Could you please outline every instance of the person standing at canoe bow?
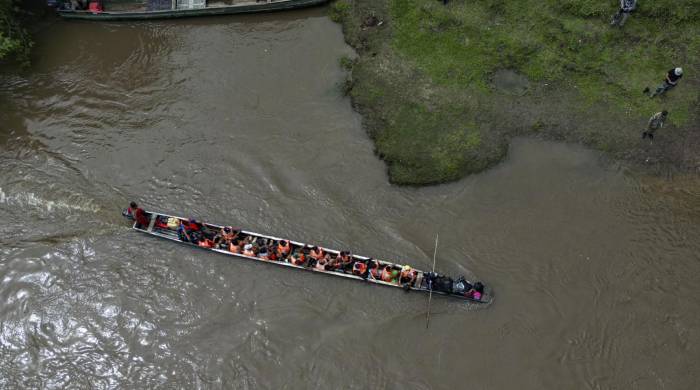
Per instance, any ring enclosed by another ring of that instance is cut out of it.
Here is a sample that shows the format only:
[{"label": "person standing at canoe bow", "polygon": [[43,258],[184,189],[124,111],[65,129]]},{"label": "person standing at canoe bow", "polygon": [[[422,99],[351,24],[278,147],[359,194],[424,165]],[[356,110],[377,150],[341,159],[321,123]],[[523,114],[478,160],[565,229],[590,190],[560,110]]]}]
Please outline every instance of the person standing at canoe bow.
[{"label": "person standing at canoe bow", "polygon": [[147,228],[150,222],[146,212],[142,208],[138,207],[137,203],[132,201],[129,208],[127,210],[128,215],[131,215],[137,223],[135,228],[140,228],[142,229]]}]

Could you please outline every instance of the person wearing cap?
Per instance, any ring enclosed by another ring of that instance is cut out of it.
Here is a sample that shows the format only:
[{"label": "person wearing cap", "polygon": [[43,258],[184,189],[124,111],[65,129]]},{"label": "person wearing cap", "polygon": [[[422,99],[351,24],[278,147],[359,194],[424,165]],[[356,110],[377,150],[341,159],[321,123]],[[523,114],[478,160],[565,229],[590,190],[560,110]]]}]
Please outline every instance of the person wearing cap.
[{"label": "person wearing cap", "polygon": [[417,277],[417,273],[416,271],[412,269],[412,267],[408,265],[404,265],[401,272],[400,277],[400,283],[403,285],[407,284],[409,285],[413,285]]},{"label": "person wearing cap", "polygon": [[253,245],[250,243],[248,243],[244,245],[243,251],[243,255],[247,256],[251,256],[251,257],[255,256],[255,254],[253,250]]},{"label": "person wearing cap", "polygon": [[656,89],[653,93],[650,93],[650,88],[648,87],[644,88],[644,93],[649,95],[650,99],[656,96],[666,92],[677,85],[678,81],[682,78],[683,74],[683,69],[679,66],[668,71],[665,78],[662,83]]},{"label": "person wearing cap", "polygon": [[620,7],[616,14],[613,15],[611,23],[612,27],[616,25],[620,27],[624,26],[625,23],[631,12],[636,9],[636,0],[620,0]]},{"label": "person wearing cap", "polygon": [[663,127],[664,123],[667,118],[668,114],[667,109],[657,113],[652,116],[649,120],[647,128],[642,134],[642,139],[649,138],[653,144],[654,132]]}]

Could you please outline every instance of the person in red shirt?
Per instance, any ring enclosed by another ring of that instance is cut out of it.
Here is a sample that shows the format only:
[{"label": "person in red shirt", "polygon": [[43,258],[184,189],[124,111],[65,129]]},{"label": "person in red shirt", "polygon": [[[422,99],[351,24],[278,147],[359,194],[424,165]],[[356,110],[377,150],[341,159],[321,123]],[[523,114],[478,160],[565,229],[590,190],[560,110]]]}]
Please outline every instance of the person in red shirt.
[{"label": "person in red shirt", "polygon": [[135,227],[143,229],[148,227],[150,220],[150,216],[141,208],[134,202],[132,200],[128,211],[137,223]]}]

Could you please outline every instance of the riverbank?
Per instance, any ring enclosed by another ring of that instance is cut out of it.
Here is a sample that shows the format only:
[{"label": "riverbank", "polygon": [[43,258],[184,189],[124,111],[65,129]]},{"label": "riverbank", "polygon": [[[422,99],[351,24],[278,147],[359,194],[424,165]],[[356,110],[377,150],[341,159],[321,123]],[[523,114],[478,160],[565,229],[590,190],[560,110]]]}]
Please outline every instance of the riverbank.
[{"label": "riverbank", "polygon": [[[694,171],[700,167],[697,149],[700,144],[700,77],[700,10],[688,1],[644,3],[623,28],[613,28],[608,24],[615,5],[589,1],[518,1],[488,0],[476,3],[451,2],[446,6],[435,0],[338,0],[332,5],[331,16],[342,24],[347,42],[357,50],[358,58],[342,61],[351,70],[346,87],[376,147],[376,153],[387,163],[390,180],[397,184],[420,185],[447,182],[483,170],[505,159],[511,137],[525,135],[582,143],[647,169]],[[652,100],[641,93],[646,86],[655,87],[663,78],[666,70],[681,65],[686,73],[677,88]],[[639,137],[650,115],[665,108],[670,112],[668,124],[658,132],[653,145]]]},{"label": "riverbank", "polygon": [[37,10],[42,11],[46,8],[45,4],[38,0],[28,0],[23,2],[12,0],[0,0],[0,64],[4,62],[16,62],[26,65],[30,62],[30,52],[33,44],[30,33],[26,26],[36,22],[37,20]]}]

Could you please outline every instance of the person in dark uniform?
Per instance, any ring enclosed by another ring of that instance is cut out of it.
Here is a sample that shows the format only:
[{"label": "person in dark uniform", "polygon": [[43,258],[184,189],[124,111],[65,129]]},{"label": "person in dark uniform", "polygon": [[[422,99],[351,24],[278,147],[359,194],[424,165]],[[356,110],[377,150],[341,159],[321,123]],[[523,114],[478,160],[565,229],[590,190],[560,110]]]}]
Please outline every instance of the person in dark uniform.
[{"label": "person in dark uniform", "polygon": [[664,110],[657,113],[652,116],[649,120],[647,128],[642,134],[642,139],[649,138],[652,143],[654,138],[654,132],[659,129],[663,127],[665,121],[668,115],[668,111]]},{"label": "person in dark uniform", "polygon": [[614,14],[611,21],[611,25],[614,26],[616,25],[620,27],[624,26],[625,23],[631,12],[636,9],[636,0],[620,0],[620,7],[616,14]]}]

